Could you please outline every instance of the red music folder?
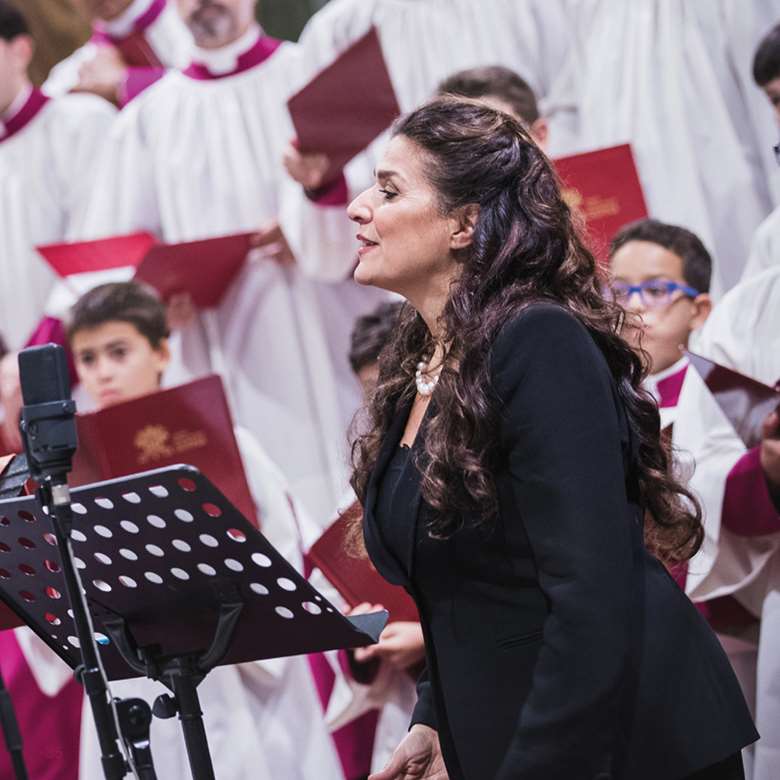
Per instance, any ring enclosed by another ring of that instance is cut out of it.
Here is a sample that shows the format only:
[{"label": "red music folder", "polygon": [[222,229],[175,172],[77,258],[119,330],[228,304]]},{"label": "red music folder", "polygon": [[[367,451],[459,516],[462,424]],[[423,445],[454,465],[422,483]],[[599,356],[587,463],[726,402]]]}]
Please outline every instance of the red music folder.
[{"label": "red music folder", "polygon": [[346,163],[370,144],[401,112],[383,55],[381,45],[376,29],[372,27],[366,35],[359,39],[288,101],[289,112],[296,131],[299,147],[302,152],[317,152],[327,154],[331,161],[331,167],[325,178],[330,179],[340,172]]},{"label": "red music folder", "polygon": [[90,241],[54,244],[36,247],[38,251],[61,277],[79,273],[100,271],[129,266],[136,267],[135,278],[154,287],[164,300],[179,292],[188,292],[199,309],[217,305],[236,275],[240,271],[251,248],[252,233],[235,234],[195,241],[171,244],[159,243],[152,234],[145,232]]},{"label": "red music folder", "polygon": [[563,197],[571,208],[580,212],[584,218],[590,241],[590,247],[600,261],[607,262],[609,243],[619,228],[628,223],[649,216],[630,144],[625,144],[557,159],[553,161],[563,184]]},{"label": "red music folder", "polygon": [[386,581],[378,572],[365,554],[361,558],[350,553],[348,539],[350,526],[362,517],[362,509],[356,501],[326,530],[310,549],[307,557],[331,582],[351,607],[367,602],[384,606],[390,612],[390,621],[419,621],[419,616],[415,603],[405,590]]},{"label": "red music folder", "polygon": [[215,374],[202,379],[109,407],[89,414],[77,415],[79,444],[73,463],[71,485],[81,485],[181,463],[193,465],[206,475],[251,522],[258,525],[254,501],[250,492],[234,432],[233,423],[221,379]]},{"label": "red music folder", "polygon": [[719,364],[700,355],[687,351],[686,353],[692,365],[699,374],[738,435],[748,449],[755,447],[762,439],[762,425],[767,416],[780,407],[780,390]]}]

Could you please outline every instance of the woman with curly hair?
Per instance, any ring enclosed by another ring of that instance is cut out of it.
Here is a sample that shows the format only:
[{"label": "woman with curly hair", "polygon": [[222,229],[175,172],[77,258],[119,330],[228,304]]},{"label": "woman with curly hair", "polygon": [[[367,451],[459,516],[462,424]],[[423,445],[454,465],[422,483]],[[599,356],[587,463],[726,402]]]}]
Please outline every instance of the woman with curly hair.
[{"label": "woman with curly hair", "polygon": [[660,437],[658,409],[641,387],[643,364],[619,335],[624,311],[604,297],[597,267],[564,200],[552,166],[517,120],[476,101],[440,97],[398,121],[372,187],[350,204],[349,215],[360,227],[356,281],[397,292],[409,301],[380,360],[379,382],[370,403],[370,426],[355,440],[353,485],[364,507],[363,533],[370,558],[387,580],[405,586],[417,602],[425,635],[427,670],[418,683],[418,702],[409,732],[377,780],[656,780],[742,778],[740,749],[758,737],[735,678],[715,636],[670,577],[665,566],[688,559],[702,543],[702,525],[697,503],[676,480]]}]

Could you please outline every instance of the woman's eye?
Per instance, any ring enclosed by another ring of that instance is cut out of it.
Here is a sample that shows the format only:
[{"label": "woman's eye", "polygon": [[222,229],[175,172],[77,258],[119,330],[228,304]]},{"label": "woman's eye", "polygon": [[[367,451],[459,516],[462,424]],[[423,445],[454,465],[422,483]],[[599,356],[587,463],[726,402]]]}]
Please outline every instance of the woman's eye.
[{"label": "woman's eye", "polygon": [[383,194],[385,200],[391,200],[396,197],[398,193],[390,191],[389,190],[380,188],[379,192]]}]

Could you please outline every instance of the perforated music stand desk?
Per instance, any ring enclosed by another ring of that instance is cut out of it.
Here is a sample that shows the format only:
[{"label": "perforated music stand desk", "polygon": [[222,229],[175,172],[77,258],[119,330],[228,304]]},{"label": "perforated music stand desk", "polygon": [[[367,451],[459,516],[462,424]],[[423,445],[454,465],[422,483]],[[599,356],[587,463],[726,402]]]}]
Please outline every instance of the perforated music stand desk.
[{"label": "perforated music stand desk", "polygon": [[[226,604],[235,606],[230,640],[216,663],[224,665],[376,643],[388,616],[385,612],[346,618],[303,578],[195,467],[178,465],[74,489],[72,493],[74,516],[72,542],[108,678],[116,681],[145,674],[128,664],[116,647],[117,625],[125,625],[136,646],[161,659],[206,652],[212,645],[220,614]],[[27,625],[73,669],[79,664],[78,642],[66,597],[59,552],[48,515],[41,511],[35,496],[0,501],[0,597]]]}]

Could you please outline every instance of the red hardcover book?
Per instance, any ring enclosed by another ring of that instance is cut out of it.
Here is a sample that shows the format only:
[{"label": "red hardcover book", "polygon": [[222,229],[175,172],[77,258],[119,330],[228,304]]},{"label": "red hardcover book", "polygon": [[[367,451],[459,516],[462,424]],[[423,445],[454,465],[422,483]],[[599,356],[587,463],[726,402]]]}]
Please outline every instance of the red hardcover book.
[{"label": "red hardcover book", "polygon": [[555,159],[554,164],[563,184],[563,197],[571,207],[580,212],[585,220],[592,250],[603,263],[607,260],[609,243],[619,228],[628,223],[648,216],[645,200],[630,145],[625,144],[566,157]]},{"label": "red hardcover book", "polygon": [[91,241],[38,246],[37,250],[60,276],[65,277],[75,274],[130,266],[136,269],[135,278],[150,284],[166,299],[175,293],[188,292],[196,306],[203,308],[217,305],[235,276],[240,271],[251,248],[251,238],[255,233],[245,233],[174,244],[159,243],[152,234],[143,232]]},{"label": "red hardcover book", "polygon": [[249,489],[221,379],[214,375],[119,404],[89,414],[77,415],[79,445],[74,459],[71,485],[82,485],[180,463],[193,465],[206,475],[251,522],[258,524],[254,501]]},{"label": "red hardcover book", "polygon": [[686,353],[692,365],[700,375],[725,415],[746,447],[750,449],[759,444],[762,438],[762,430],[763,422],[770,413],[780,408],[780,389],[765,384],[690,351]]},{"label": "red hardcover book", "polygon": [[118,42],[114,43],[121,55],[126,65],[131,67],[158,68],[163,67],[163,64],[158,57],[147,40],[143,31],[135,31]]},{"label": "red hardcover book", "polygon": [[419,616],[415,603],[405,590],[386,581],[377,571],[368,557],[349,552],[348,535],[349,527],[362,516],[362,508],[356,501],[328,528],[311,548],[308,555],[311,562],[322,571],[352,608],[364,602],[383,605],[389,612],[391,621],[419,621]]},{"label": "red hardcover book", "polygon": [[341,171],[346,163],[370,144],[401,112],[383,55],[381,45],[376,29],[372,27],[367,34],[360,38],[302,89],[288,100],[289,113],[296,130],[299,147],[303,152],[317,152],[327,154],[332,162],[326,180]]}]

